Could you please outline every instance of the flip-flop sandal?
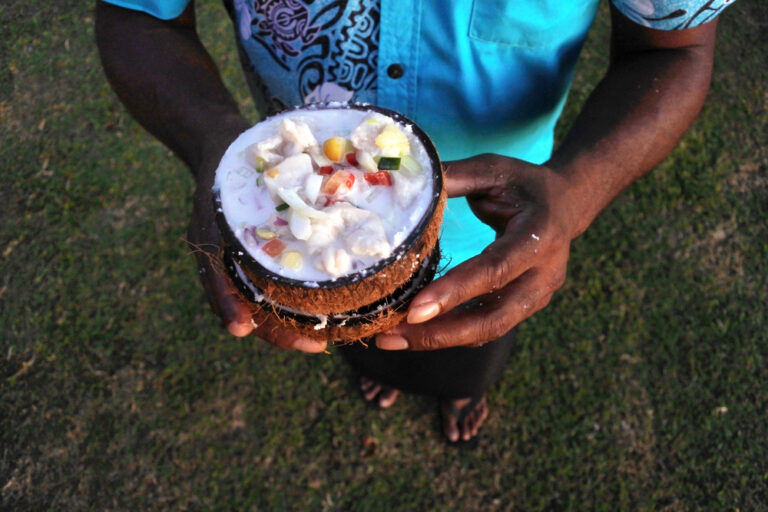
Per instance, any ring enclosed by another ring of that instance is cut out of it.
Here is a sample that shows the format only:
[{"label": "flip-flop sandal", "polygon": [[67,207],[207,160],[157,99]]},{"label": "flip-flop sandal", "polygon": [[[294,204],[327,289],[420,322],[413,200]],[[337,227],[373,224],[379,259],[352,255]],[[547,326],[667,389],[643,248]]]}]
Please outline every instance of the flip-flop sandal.
[{"label": "flip-flop sandal", "polygon": [[471,400],[464,406],[460,408],[455,406],[451,400],[439,399],[438,406],[440,418],[440,428],[443,433],[444,438],[447,443],[452,446],[472,446],[476,445],[479,434],[467,440],[463,440],[461,437],[455,442],[448,439],[443,429],[444,417],[444,409],[443,405],[446,401],[450,402],[448,406],[448,414],[459,424],[466,418],[483,399],[485,394],[471,397]]}]

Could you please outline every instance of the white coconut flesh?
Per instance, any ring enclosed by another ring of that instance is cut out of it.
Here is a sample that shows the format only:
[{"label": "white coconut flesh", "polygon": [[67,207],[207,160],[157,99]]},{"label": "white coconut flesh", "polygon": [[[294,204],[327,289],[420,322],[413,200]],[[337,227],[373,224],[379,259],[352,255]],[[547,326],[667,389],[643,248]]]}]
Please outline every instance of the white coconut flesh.
[{"label": "white coconut flesh", "polygon": [[[307,286],[356,273],[365,275],[374,264],[392,255],[424,217],[433,199],[432,166],[426,150],[411,128],[377,112],[344,108],[292,110],[263,121],[240,135],[230,146],[217,168],[214,191],[219,193],[222,212],[233,233],[252,258],[267,269],[279,275],[304,282]],[[399,169],[387,169],[399,161]],[[334,144],[325,142],[335,137]]]}]

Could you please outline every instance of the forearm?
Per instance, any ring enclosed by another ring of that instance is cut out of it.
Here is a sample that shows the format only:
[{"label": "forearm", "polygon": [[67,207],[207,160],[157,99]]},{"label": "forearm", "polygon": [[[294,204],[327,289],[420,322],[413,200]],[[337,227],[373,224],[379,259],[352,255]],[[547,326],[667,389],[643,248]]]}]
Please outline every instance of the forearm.
[{"label": "forearm", "polygon": [[105,72],[114,90],[133,116],[150,132],[163,142],[188,164],[194,173],[198,175],[205,159],[224,151],[231,140],[248,126],[231,95],[223,84],[214,63],[198,38],[195,28],[193,9],[188,9],[179,19],[168,21],[159,20],[147,15],[97,1],[96,10],[96,40]]},{"label": "forearm", "polygon": [[714,26],[711,35],[704,42],[672,48],[627,49],[614,59],[605,76],[588,99],[570,131],[547,165],[566,177],[570,184],[570,201],[575,219],[574,236],[583,232],[600,212],[627,186],[657,165],[674,147],[700,111],[708,89],[712,70],[712,53],[714,42]]}]

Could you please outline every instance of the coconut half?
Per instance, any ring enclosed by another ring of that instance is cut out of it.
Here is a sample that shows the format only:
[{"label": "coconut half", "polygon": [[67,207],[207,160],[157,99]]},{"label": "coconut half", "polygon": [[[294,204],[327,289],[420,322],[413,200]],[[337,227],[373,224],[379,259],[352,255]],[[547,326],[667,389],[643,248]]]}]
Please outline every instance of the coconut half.
[{"label": "coconut half", "polygon": [[403,320],[409,300],[433,278],[439,257],[437,242],[446,196],[438,153],[427,135],[415,124],[396,112],[369,105],[332,103],[312,105],[283,112],[261,122],[240,135],[228,148],[217,170],[213,193],[218,222],[224,241],[225,266],[230,277],[253,306],[254,318],[257,322],[268,314],[313,339],[332,341],[353,341],[393,327]]}]

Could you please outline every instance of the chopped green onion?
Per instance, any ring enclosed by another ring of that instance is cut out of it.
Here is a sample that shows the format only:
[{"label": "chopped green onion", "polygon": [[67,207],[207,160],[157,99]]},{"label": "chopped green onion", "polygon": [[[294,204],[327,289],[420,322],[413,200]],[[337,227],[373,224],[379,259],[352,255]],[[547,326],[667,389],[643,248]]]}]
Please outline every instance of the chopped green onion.
[{"label": "chopped green onion", "polygon": [[380,157],[378,164],[378,170],[399,170],[401,163],[401,157]]},{"label": "chopped green onion", "polygon": [[263,185],[263,180],[261,176],[259,176],[258,178],[257,176],[256,184],[258,187],[262,187]]},{"label": "chopped green onion", "polygon": [[285,203],[283,203],[281,204],[276,206],[276,211],[281,212],[289,208],[289,205]]}]

